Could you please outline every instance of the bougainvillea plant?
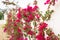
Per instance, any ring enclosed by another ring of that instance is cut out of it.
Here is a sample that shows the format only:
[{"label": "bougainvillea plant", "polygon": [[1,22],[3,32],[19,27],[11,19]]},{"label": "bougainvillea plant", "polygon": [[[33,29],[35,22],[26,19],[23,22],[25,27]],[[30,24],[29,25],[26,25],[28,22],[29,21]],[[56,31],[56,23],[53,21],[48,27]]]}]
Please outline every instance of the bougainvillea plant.
[{"label": "bougainvillea plant", "polygon": [[[50,10],[50,7],[55,5],[55,0],[48,0],[43,4],[47,5],[48,3],[48,7],[44,15],[43,16],[40,10],[39,12],[39,7],[37,5],[37,1],[35,0],[34,3],[35,6],[33,7],[29,5],[28,4],[27,8],[18,8],[17,12],[15,9],[10,10],[10,11],[7,16],[7,23],[5,24],[4,31],[5,32],[9,35],[10,35],[9,40],[60,40],[58,35],[57,37],[55,34],[51,29],[52,28],[49,28],[47,23],[44,21],[46,21],[50,20],[51,16],[51,15],[54,11],[55,10]],[[32,27],[32,25],[33,25],[33,26]]]}]

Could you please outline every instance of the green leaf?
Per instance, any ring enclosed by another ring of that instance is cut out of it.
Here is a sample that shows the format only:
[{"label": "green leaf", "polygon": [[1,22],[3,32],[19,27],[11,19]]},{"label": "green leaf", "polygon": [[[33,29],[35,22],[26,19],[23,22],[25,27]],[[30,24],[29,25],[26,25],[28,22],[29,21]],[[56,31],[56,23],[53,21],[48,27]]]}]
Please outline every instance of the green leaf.
[{"label": "green leaf", "polygon": [[51,11],[47,10],[46,13],[47,14]]},{"label": "green leaf", "polygon": [[46,18],[45,16],[42,16],[42,19],[43,21],[47,19]]},{"label": "green leaf", "polygon": [[50,13],[51,14],[55,11],[53,10],[51,10]]},{"label": "green leaf", "polygon": [[50,35],[51,31],[52,31],[50,27],[48,30],[47,28],[46,34],[49,35]]},{"label": "green leaf", "polygon": [[45,18],[46,21],[50,20],[51,16],[51,14],[55,11],[51,10],[47,10],[45,16],[46,20]]},{"label": "green leaf", "polygon": [[1,11],[0,14],[0,20],[4,19],[4,15]]},{"label": "green leaf", "polygon": [[35,21],[33,23],[34,27],[38,25],[37,24]]}]

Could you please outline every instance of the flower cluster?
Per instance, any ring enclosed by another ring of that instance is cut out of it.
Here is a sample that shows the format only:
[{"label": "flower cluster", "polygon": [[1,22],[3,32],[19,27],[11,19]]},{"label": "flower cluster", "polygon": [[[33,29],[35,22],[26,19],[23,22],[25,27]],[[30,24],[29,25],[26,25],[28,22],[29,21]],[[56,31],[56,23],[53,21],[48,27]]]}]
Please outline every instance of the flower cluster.
[{"label": "flower cluster", "polygon": [[50,4],[55,5],[55,0],[48,0],[43,4]]},{"label": "flower cluster", "polygon": [[[35,6],[33,7],[29,5],[28,4],[27,8],[18,8],[16,12],[18,14],[12,13],[15,12],[16,9],[14,9],[10,10],[10,11],[7,16],[8,17],[7,22],[5,25],[4,30],[5,33],[6,31],[9,36],[10,34],[9,40],[59,40],[58,36],[55,35],[53,31],[49,28],[48,29],[48,25],[45,21],[49,20],[51,16],[51,14],[55,11],[51,10],[47,9],[49,10],[47,10],[45,15],[44,17],[41,13],[41,11],[39,11],[39,7],[37,5],[37,1],[35,0],[34,2]],[[48,0],[44,3],[46,4],[50,4],[50,5],[55,4],[55,0],[49,1],[51,0]],[[47,37],[44,36],[48,35],[47,36]],[[51,1],[51,4],[50,3]],[[49,7],[50,7],[51,6],[49,6]],[[42,20],[42,21],[41,22],[41,20]],[[33,26],[32,27],[32,25],[33,25]]]}]

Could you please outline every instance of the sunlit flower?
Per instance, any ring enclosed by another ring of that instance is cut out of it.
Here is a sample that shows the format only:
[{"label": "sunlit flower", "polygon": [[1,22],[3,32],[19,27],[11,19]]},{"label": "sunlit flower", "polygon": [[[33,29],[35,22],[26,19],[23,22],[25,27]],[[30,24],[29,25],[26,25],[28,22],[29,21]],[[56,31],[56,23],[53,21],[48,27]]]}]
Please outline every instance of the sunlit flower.
[{"label": "sunlit flower", "polygon": [[20,8],[18,9],[17,18],[19,19],[23,18],[22,17]]},{"label": "sunlit flower", "polygon": [[30,32],[29,30],[27,34],[34,35],[35,35],[35,32],[30,30]]},{"label": "sunlit flower", "polygon": [[51,0],[47,0],[44,4],[49,4]]},{"label": "sunlit flower", "polygon": [[48,24],[47,24],[43,22],[44,23],[40,23],[39,28],[39,30],[42,30],[48,26]]},{"label": "sunlit flower", "polygon": [[44,31],[40,31],[38,35],[36,37],[37,40],[45,40],[44,33]]},{"label": "sunlit flower", "polygon": [[41,15],[37,14],[35,15],[38,20],[40,17],[40,16]]},{"label": "sunlit flower", "polygon": [[34,11],[38,9],[38,6],[34,6],[33,8],[33,12]]},{"label": "sunlit flower", "polygon": [[30,14],[33,10],[34,9],[30,6],[27,6],[27,10]]}]

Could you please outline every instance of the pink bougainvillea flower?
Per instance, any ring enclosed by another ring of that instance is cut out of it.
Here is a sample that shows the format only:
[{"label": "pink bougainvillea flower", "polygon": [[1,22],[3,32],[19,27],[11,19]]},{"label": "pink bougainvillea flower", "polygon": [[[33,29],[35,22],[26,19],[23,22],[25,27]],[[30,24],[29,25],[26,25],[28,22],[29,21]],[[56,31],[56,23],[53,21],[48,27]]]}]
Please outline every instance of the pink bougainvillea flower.
[{"label": "pink bougainvillea flower", "polygon": [[30,21],[34,19],[34,17],[31,13],[28,17],[28,18]]},{"label": "pink bougainvillea flower", "polygon": [[55,5],[55,2],[58,0],[48,0],[44,3],[45,5],[51,3],[53,4],[51,5]]},{"label": "pink bougainvillea flower", "polygon": [[30,22],[30,19],[26,18],[28,19],[25,19],[25,22]]},{"label": "pink bougainvillea flower", "polygon": [[38,20],[40,17],[40,16],[41,15],[37,14],[35,15]]},{"label": "pink bougainvillea flower", "polygon": [[19,7],[17,15],[18,20],[19,19],[23,18],[22,17],[21,12]]},{"label": "pink bougainvillea flower", "polygon": [[17,32],[20,34],[18,35],[22,37],[23,35],[23,31],[22,33],[21,28],[20,30],[18,27]]},{"label": "pink bougainvillea flower", "polygon": [[14,35],[12,34],[9,39],[10,40],[14,40]]},{"label": "pink bougainvillea flower", "polygon": [[18,34],[19,32],[23,37],[23,34],[20,28],[18,28],[17,32],[18,30]]},{"label": "pink bougainvillea flower", "polygon": [[27,34],[34,35],[35,35],[35,32],[30,30],[30,32],[29,30]]},{"label": "pink bougainvillea flower", "polygon": [[50,2],[50,0],[48,0],[43,4],[49,4]]},{"label": "pink bougainvillea flower", "polygon": [[33,11],[37,10],[38,8],[38,6],[34,6]]},{"label": "pink bougainvillea flower", "polygon": [[27,12],[29,11],[25,8],[24,10],[23,8],[23,14],[26,18],[27,16]]},{"label": "pink bougainvillea flower", "polygon": [[55,33],[51,31],[50,34],[51,35]]},{"label": "pink bougainvillea flower", "polygon": [[17,26],[17,24],[18,23],[14,22],[14,26]]},{"label": "pink bougainvillea flower", "polygon": [[28,13],[29,11],[31,13],[33,10],[34,9],[30,6],[27,6]]},{"label": "pink bougainvillea flower", "polygon": [[20,33],[21,31],[22,30],[18,28],[18,32]]},{"label": "pink bougainvillea flower", "polygon": [[4,28],[4,32],[6,32],[7,28]]},{"label": "pink bougainvillea flower", "polygon": [[23,39],[26,40],[28,40],[28,38]]},{"label": "pink bougainvillea flower", "polygon": [[46,40],[50,40],[55,39],[53,40],[59,40],[57,36],[56,37],[55,35],[53,39],[53,36],[47,36],[46,39]]},{"label": "pink bougainvillea flower", "polygon": [[24,40],[24,37],[21,37],[16,40]]},{"label": "pink bougainvillea flower", "polygon": [[38,35],[36,37],[37,40],[45,40],[44,33],[44,31],[40,31]]},{"label": "pink bougainvillea flower", "polygon": [[32,27],[28,25],[26,25],[26,27],[25,25],[23,29],[25,30],[29,29],[29,31]]},{"label": "pink bougainvillea flower", "polygon": [[22,15],[21,17],[21,13],[18,12],[17,14],[17,18],[20,19],[21,19]]},{"label": "pink bougainvillea flower", "polygon": [[16,40],[29,40],[27,38],[21,37]]},{"label": "pink bougainvillea flower", "polygon": [[17,23],[21,21],[18,19],[15,20],[16,24]]},{"label": "pink bougainvillea flower", "polygon": [[45,39],[47,40],[51,40],[51,37],[49,36]]},{"label": "pink bougainvillea flower", "polygon": [[8,40],[13,40],[13,37],[12,37]]},{"label": "pink bougainvillea flower", "polygon": [[27,22],[29,22],[34,19],[34,16],[31,14],[29,14],[25,20]]},{"label": "pink bougainvillea flower", "polygon": [[48,24],[47,24],[43,22],[44,23],[40,23],[39,28],[39,30],[42,30],[48,26]]}]

